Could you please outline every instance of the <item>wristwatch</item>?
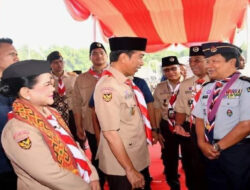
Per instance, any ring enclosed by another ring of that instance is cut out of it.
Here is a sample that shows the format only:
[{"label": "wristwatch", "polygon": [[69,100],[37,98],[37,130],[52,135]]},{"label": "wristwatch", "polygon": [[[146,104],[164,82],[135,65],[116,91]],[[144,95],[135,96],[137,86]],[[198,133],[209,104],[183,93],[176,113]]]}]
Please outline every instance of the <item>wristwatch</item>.
[{"label": "wristwatch", "polygon": [[213,149],[216,151],[221,152],[222,150],[219,144],[218,143],[214,143],[213,145]]},{"label": "wristwatch", "polygon": [[155,131],[158,135],[160,133],[160,129],[158,128],[153,128],[151,129],[154,133]]}]

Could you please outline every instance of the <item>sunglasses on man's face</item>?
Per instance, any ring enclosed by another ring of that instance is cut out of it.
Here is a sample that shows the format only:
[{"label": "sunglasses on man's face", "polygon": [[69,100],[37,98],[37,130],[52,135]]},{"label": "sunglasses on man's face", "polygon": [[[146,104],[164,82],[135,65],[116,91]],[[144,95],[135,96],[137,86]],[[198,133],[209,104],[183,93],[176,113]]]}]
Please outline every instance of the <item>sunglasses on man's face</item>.
[{"label": "sunglasses on man's face", "polygon": [[171,68],[167,68],[163,69],[164,72],[168,72],[172,71],[174,71],[172,72],[177,71],[177,67],[169,67]]}]

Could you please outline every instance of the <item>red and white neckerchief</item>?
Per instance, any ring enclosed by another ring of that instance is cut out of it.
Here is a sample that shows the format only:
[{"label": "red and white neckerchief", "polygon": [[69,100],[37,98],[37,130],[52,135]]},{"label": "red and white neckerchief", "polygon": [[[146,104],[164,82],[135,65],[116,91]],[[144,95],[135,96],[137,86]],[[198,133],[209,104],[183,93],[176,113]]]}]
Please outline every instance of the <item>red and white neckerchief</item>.
[{"label": "red and white neckerchief", "polygon": [[90,176],[92,172],[86,160],[86,158],[81,152],[78,147],[76,143],[72,138],[63,128],[64,127],[60,127],[56,119],[53,115],[51,115],[47,117],[47,119],[50,124],[55,127],[55,129],[58,133],[67,146],[71,152],[76,162],[79,173],[85,182],[89,183],[90,181]]},{"label": "red and white neckerchief", "polygon": [[61,77],[58,77],[58,93],[60,96],[64,96],[66,93],[66,89],[64,83],[62,79],[62,75]]},{"label": "red and white neckerchief", "polygon": [[147,141],[151,146],[152,144],[152,133],[151,129],[152,129],[150,122],[150,120],[147,108],[147,104],[146,104],[144,96],[140,89],[136,86],[132,80],[128,79],[127,79],[125,83],[132,88],[135,95],[135,98],[138,106],[141,112],[144,124],[145,130]]},{"label": "red and white neckerchief", "polygon": [[92,69],[94,68],[92,67],[91,67],[88,72],[94,77],[98,80],[101,78],[102,74],[102,72],[98,73]]},{"label": "red and white neckerchief", "polygon": [[203,79],[197,79],[194,84],[193,86],[192,93],[192,102],[191,106],[190,119],[190,127],[192,126],[194,118],[192,114],[191,114],[194,108],[198,101],[201,94],[202,86],[206,81]]},{"label": "red and white neckerchief", "polygon": [[[180,82],[176,85],[175,89],[172,88],[174,87],[170,84],[169,80],[167,80],[167,84],[170,90],[172,95],[171,96],[169,100],[168,107],[168,113],[170,109],[171,110],[172,110],[173,112],[174,108],[176,102],[177,94],[179,90]],[[175,124],[175,118],[169,118],[169,116],[167,121],[168,121],[170,131],[173,132]]]},{"label": "red and white neckerchief", "polygon": [[[148,112],[147,107],[144,96],[140,89],[129,79],[128,78],[125,82],[125,84],[129,85],[132,89],[135,95],[136,100],[139,108],[141,112],[144,124],[145,133],[146,135],[147,141],[151,146],[152,144],[152,130],[151,132],[152,127],[151,126]],[[113,77],[113,75],[110,71],[106,70],[102,73],[102,76],[106,75],[112,77]]]}]

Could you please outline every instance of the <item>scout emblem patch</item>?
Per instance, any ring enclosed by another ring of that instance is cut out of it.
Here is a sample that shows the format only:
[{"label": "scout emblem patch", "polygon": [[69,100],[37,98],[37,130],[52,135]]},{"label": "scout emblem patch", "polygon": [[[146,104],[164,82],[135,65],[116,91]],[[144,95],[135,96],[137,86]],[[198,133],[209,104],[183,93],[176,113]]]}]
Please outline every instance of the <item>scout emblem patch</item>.
[{"label": "scout emblem patch", "polygon": [[112,99],[112,88],[103,88],[102,90],[103,96],[103,100],[107,102],[110,102]]},{"label": "scout emblem patch", "polygon": [[27,137],[27,138],[22,140],[18,142],[18,144],[21,148],[26,149],[24,150],[30,149],[30,148],[32,144],[32,143],[29,137]]},{"label": "scout emblem patch", "polygon": [[231,117],[233,113],[231,109],[229,109],[227,110],[227,114],[230,118]]},{"label": "scout emblem patch", "polygon": [[20,131],[16,133],[13,135],[13,139],[17,142],[20,147],[26,150],[29,149],[30,149],[30,148],[32,144],[32,143],[29,137],[29,132],[25,130],[21,131]]}]

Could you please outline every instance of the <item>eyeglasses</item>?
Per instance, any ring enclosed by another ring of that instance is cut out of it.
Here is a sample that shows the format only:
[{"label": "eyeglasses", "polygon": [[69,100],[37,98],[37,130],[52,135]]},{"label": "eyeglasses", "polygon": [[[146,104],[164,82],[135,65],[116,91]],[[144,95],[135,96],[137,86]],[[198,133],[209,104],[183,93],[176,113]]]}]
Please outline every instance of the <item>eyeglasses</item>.
[{"label": "eyeglasses", "polygon": [[168,72],[173,71],[173,72],[177,71],[177,67],[169,67],[171,68],[167,68],[163,69],[164,72]]}]

